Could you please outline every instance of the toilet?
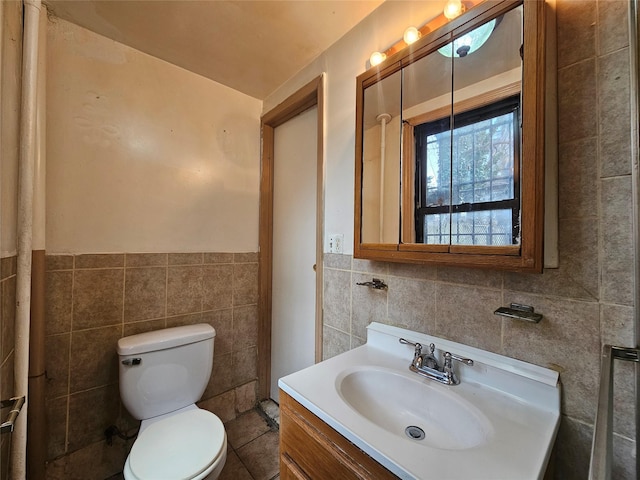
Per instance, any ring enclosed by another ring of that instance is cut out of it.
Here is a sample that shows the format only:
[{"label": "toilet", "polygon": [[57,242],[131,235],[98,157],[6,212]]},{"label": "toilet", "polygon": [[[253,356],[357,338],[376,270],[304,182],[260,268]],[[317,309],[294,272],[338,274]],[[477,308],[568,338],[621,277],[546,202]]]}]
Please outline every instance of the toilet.
[{"label": "toilet", "polygon": [[212,480],[217,479],[226,461],[227,447],[227,438],[222,421],[211,412],[199,408],[194,404],[202,396],[212,372],[215,331],[209,324],[197,324],[154,331],[121,338],[117,343],[117,351],[119,359],[119,383],[122,402],[133,417],[141,421],[140,430],[124,466],[123,475],[126,480]]}]

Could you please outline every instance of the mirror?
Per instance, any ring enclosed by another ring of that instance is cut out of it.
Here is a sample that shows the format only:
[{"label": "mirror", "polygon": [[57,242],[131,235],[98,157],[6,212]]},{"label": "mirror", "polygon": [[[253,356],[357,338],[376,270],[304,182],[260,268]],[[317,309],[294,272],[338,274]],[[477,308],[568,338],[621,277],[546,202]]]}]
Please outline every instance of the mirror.
[{"label": "mirror", "polygon": [[544,98],[543,1],[485,2],[425,37],[358,78],[356,170],[356,224],[354,257],[380,260],[463,265],[525,271],[541,271],[542,265]]}]

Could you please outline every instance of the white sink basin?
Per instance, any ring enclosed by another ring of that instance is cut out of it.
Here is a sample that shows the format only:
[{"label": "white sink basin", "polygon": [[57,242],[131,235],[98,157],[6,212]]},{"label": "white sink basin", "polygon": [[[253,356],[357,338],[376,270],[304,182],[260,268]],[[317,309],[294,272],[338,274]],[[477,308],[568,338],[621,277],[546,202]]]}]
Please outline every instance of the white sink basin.
[{"label": "white sink basin", "polygon": [[[498,479],[521,480],[543,479],[559,423],[560,413],[560,392],[557,372],[451,341],[395,327],[373,323],[368,328],[366,344],[280,379],[279,387],[314,414],[397,476],[407,480],[494,480]],[[458,386],[443,385],[408,370],[415,350],[398,342],[400,337],[425,345],[435,344],[438,358],[446,351],[474,360],[473,366],[455,364],[460,381]],[[420,429],[425,433],[424,439],[416,439]],[[406,427],[418,427],[409,430],[410,436],[405,433]]]},{"label": "white sink basin", "polygon": [[470,403],[455,393],[453,389],[440,388],[414,374],[415,378],[410,378],[392,370],[377,368],[360,367],[342,372],[336,379],[336,387],[340,395],[349,406],[369,421],[374,423],[391,434],[410,439],[421,445],[446,450],[460,450],[472,448],[486,443],[494,431],[485,415]]}]

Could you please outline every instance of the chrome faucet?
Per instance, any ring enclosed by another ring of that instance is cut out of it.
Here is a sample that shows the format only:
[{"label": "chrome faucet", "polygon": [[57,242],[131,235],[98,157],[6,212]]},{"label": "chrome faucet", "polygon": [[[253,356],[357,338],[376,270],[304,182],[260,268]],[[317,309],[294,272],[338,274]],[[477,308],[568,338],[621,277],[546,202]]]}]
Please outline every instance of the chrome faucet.
[{"label": "chrome faucet", "polygon": [[453,367],[453,359],[471,367],[473,364],[473,360],[456,355],[446,351],[443,356],[444,360],[442,367],[440,365],[434,354],[435,348],[435,344],[431,343],[429,346],[429,353],[422,353],[422,344],[399,338],[400,343],[409,345],[414,347],[414,357],[409,367],[410,370],[423,376],[447,385],[458,385],[460,381]]}]

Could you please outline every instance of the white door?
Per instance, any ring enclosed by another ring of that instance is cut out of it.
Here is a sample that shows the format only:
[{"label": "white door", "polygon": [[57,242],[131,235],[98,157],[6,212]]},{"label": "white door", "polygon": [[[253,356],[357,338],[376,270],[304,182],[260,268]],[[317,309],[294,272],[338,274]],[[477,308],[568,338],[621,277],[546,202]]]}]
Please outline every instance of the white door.
[{"label": "white door", "polygon": [[313,268],[316,260],[317,122],[317,107],[313,107],[276,128],[274,132],[273,242],[272,307],[271,370],[271,397],[274,401],[279,402],[278,379],[313,364],[315,359],[315,301],[316,276]]}]

